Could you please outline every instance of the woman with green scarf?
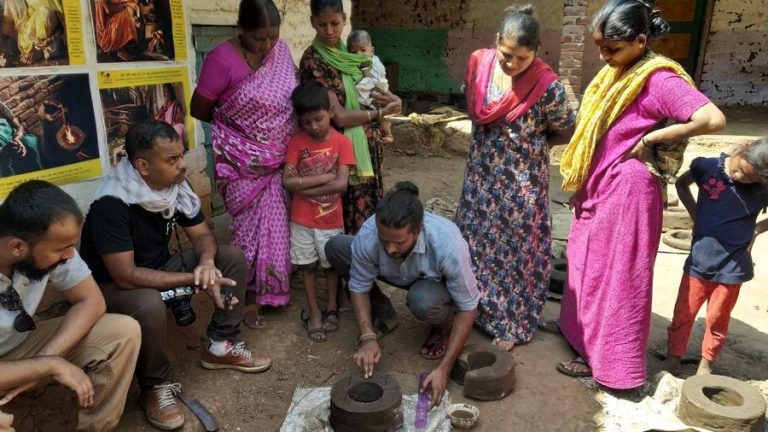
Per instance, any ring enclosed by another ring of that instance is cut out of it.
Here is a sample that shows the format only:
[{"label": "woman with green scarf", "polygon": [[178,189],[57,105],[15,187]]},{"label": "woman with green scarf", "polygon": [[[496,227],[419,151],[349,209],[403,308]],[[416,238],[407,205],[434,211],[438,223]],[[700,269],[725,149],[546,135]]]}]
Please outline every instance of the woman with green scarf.
[{"label": "woman with green scarf", "polygon": [[383,194],[381,164],[383,159],[379,119],[384,116],[399,113],[401,106],[401,100],[390,92],[377,96],[377,105],[381,108],[374,110],[361,110],[354,85],[362,79],[361,65],[371,61],[369,57],[349,53],[341,38],[346,19],[342,0],[310,0],[312,26],[317,34],[312,44],[303,54],[299,65],[301,81],[315,80],[328,88],[331,99],[334,126],[352,140],[357,167],[350,174],[350,185],[343,197],[345,230],[347,234],[355,234],[366,219],[374,214],[379,199]]}]

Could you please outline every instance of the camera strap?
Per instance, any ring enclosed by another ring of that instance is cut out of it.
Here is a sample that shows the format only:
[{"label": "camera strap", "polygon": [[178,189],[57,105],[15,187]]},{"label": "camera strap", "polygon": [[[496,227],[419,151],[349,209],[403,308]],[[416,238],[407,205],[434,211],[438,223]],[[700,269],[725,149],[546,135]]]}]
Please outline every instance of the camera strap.
[{"label": "camera strap", "polygon": [[181,262],[181,272],[184,273],[191,271],[184,258],[182,243],[178,231],[178,227],[175,223],[175,218],[174,221],[174,226],[173,230],[177,241],[178,252]]},{"label": "camera strap", "polygon": [[197,399],[187,397],[179,385],[179,388],[174,390],[175,396],[183,402],[195,415],[203,425],[206,432],[214,432],[218,431],[218,424],[216,419],[210,411]]}]

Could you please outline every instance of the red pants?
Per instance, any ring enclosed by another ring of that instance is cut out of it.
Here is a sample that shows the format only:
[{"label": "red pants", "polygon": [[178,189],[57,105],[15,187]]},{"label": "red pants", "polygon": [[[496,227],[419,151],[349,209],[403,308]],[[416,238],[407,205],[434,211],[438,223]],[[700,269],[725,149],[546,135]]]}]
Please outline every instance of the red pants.
[{"label": "red pants", "polygon": [[669,355],[681,357],[685,354],[692,328],[699,310],[705,301],[707,301],[706,327],[701,349],[702,357],[710,361],[715,361],[724,347],[726,341],[731,312],[737,300],[741,284],[725,284],[700,280],[684,272],[675,306],[673,319],[668,328],[668,336],[667,347]]}]

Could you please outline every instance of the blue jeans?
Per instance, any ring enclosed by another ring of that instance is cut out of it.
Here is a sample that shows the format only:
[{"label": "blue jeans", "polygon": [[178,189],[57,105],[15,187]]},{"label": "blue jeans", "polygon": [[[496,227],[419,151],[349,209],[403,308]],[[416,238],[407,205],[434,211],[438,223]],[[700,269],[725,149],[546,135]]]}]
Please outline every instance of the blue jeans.
[{"label": "blue jeans", "polygon": [[[437,281],[426,279],[420,279],[409,285],[402,286],[382,278],[379,279],[398,288],[407,290],[406,305],[417,319],[431,325],[439,325],[444,324],[451,320],[455,312],[452,299],[448,292],[444,281]],[[346,235],[339,235],[330,239],[325,246],[326,257],[336,271],[340,276],[349,279],[352,258],[351,247],[354,236]],[[374,323],[377,319],[386,320],[396,315],[390,300],[381,291],[375,281],[370,293],[371,305],[371,313]]]}]

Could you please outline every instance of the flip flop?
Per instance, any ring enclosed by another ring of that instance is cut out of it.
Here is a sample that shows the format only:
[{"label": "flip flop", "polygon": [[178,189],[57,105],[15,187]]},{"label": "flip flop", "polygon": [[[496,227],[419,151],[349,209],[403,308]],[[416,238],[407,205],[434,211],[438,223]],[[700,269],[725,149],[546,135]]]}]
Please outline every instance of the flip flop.
[{"label": "flip flop", "polygon": [[[560,361],[556,366],[557,371],[563,374],[568,376],[577,378],[586,377],[592,377],[591,369],[585,360],[581,357],[575,357],[574,359],[566,363]],[[575,364],[584,366],[590,369],[588,371],[578,372],[570,370],[565,366]]]},{"label": "flip flop", "polygon": [[538,328],[543,331],[549,333],[561,335],[562,333],[559,324],[559,319],[552,320],[542,321],[538,324]]},{"label": "flip flop", "polygon": [[302,309],[301,314],[301,319],[303,323],[304,327],[307,331],[307,335],[312,341],[317,342],[326,342],[327,338],[325,329],[321,325],[320,327],[310,328],[309,323],[310,317],[306,313],[306,311]]},{"label": "flip flop", "polygon": [[267,327],[266,321],[259,313],[258,311],[247,311],[242,321],[245,326],[251,329],[263,329]]},{"label": "flip flop", "polygon": [[436,360],[441,358],[444,356],[447,349],[447,340],[450,333],[450,329],[446,330],[438,326],[433,326],[426,340],[422,346],[419,352],[422,358],[429,360]]},{"label": "flip flop", "polygon": [[326,333],[331,333],[336,332],[339,328],[339,314],[337,310],[331,309],[323,312],[323,328]]}]

